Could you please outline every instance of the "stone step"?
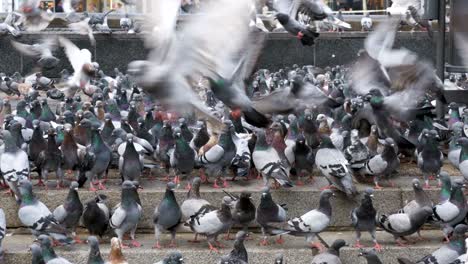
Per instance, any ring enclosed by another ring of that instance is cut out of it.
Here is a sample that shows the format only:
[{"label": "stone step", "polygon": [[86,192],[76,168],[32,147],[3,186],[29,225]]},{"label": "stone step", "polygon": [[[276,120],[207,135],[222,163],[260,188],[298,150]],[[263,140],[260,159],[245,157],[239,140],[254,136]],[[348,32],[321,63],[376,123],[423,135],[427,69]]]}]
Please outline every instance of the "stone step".
[{"label": "stone step", "polygon": [[[273,199],[278,203],[287,204],[289,218],[299,216],[318,206],[320,188],[326,186],[327,182],[324,177],[316,177],[314,183],[306,186],[298,186],[288,189],[272,190]],[[374,204],[377,210],[383,212],[394,212],[401,208],[409,200],[413,200],[413,191],[411,185],[412,177],[400,177],[394,180],[396,187],[389,187],[375,192]],[[152,216],[155,208],[159,203],[164,195],[166,183],[159,180],[154,181],[142,181],[143,190],[139,191],[143,209],[143,215],[139,227],[153,229]],[[357,206],[357,202],[351,200],[341,193],[337,193],[336,197],[332,199],[333,213],[331,227],[338,228],[350,228],[350,211]],[[47,191],[42,187],[35,187],[34,191],[40,200],[46,204],[51,211],[65,200],[68,190],[59,190],[51,189]],[[241,191],[248,191],[253,193],[252,197],[255,205],[259,204],[260,191],[263,186],[262,181],[257,180],[249,181],[240,180],[232,183],[230,187],[225,190],[239,195]],[[0,205],[5,211],[8,227],[21,227],[17,214],[18,206],[12,197],[3,194],[0,198]],[[210,186],[202,185],[201,190],[202,197],[214,205],[220,205],[222,198],[225,194],[222,189],[215,189]],[[120,180],[109,180],[107,190],[99,192],[108,196],[110,208],[120,201]],[[175,191],[177,199],[180,205],[185,198],[187,191],[181,186]],[[82,202],[94,197],[94,193],[82,188],[79,193]],[[434,188],[428,191],[434,201],[438,201],[439,189]],[[358,190],[362,191],[372,185],[357,184]],[[434,180],[431,185],[437,185]],[[458,175],[452,178],[459,178]]]},{"label": "stone step", "polygon": [[[303,238],[299,238],[288,236],[284,236],[285,244],[279,245],[274,243],[274,238],[270,238],[271,245],[265,247],[258,244],[261,238],[258,234],[251,234],[252,240],[246,242],[246,246],[249,256],[249,263],[256,264],[272,264],[276,254],[282,253],[287,262],[292,264],[309,263],[312,259],[312,253]],[[429,240],[420,242],[409,247],[399,247],[394,244],[392,235],[382,232],[377,232],[377,237],[384,249],[378,255],[385,264],[395,264],[397,257],[405,257],[413,260],[417,260],[435,250],[442,245],[442,236],[440,231],[429,231],[422,231],[422,235]],[[225,244],[226,248],[217,253],[209,251],[205,239],[200,237],[201,243],[195,244],[187,242],[192,236],[188,234],[177,235],[177,248],[183,255],[186,264],[216,263],[222,255],[229,253],[233,245],[233,241],[226,241],[220,236],[221,243]],[[154,242],[154,236],[149,234],[139,234],[136,239],[144,245],[140,248],[123,249],[123,253],[129,263],[134,264],[151,264],[158,261],[173,249],[164,248],[160,250],[152,249]],[[33,242],[34,236],[23,234],[8,234],[4,242],[4,248],[7,252],[5,256],[6,263],[30,263],[29,245]],[[342,249],[341,256],[343,264],[363,264],[367,262],[358,256],[359,250],[353,247],[355,237],[353,232],[325,232],[320,235],[329,245],[336,239],[344,239],[350,246]],[[88,251],[87,245],[72,245],[72,246],[55,248],[57,254],[77,264],[87,263]],[[105,238],[101,245],[102,256],[106,259],[109,252],[109,238]],[[369,247],[374,246],[368,234],[363,234],[361,243]],[[166,233],[162,238],[161,244],[165,245],[169,243],[170,236]],[[83,240],[87,235],[82,235]]]}]

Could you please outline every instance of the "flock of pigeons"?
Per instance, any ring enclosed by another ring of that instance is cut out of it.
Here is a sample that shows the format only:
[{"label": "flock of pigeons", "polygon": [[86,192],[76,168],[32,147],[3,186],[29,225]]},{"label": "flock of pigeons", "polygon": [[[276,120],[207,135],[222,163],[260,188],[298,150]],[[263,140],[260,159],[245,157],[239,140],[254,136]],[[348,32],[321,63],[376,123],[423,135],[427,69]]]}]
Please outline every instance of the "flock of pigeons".
[{"label": "flock of pigeons", "polygon": [[[249,26],[251,5],[249,0],[217,0],[204,5],[203,14],[186,23],[180,30],[175,30],[180,4],[175,1],[156,1],[149,24],[153,29],[146,42],[151,51],[147,60],[130,62],[126,75],[116,68],[112,78],[100,70],[89,50],[79,48],[68,39],[60,37],[31,45],[11,42],[19,51],[36,59],[39,68],[54,68],[60,60],[54,56],[55,49],[63,48],[74,73],[63,70],[60,80],[52,80],[39,72],[23,78],[18,72],[11,76],[0,75],[0,90],[8,95],[1,103],[0,120],[1,125],[0,168],[4,185],[19,204],[18,217],[38,239],[39,245],[32,245],[33,263],[70,263],[56,255],[52,246],[81,242],[74,229],[82,222],[89,232],[90,263],[103,263],[96,236],[102,237],[110,227],[117,237],[112,239],[109,263],[126,263],[120,248],[141,246],[134,236],[143,213],[137,189],[144,185],[141,174],[161,168],[167,183],[165,195],[152,215],[156,240],[154,248],[161,248],[160,237],[165,231],[171,234],[171,247],[176,245],[176,232],[185,226],[196,235],[206,236],[210,251],[218,251],[218,235],[240,226],[232,252],[221,258],[219,263],[248,263],[248,254],[243,242],[248,235],[248,226],[256,222],[262,230],[262,245],[268,245],[268,236],[278,236],[277,243],[283,243],[282,235],[303,236],[309,245],[321,251],[311,263],[341,263],[338,250],[347,244],[339,239],[329,247],[319,234],[330,225],[333,210],[330,200],[338,191],[360,204],[351,211],[351,222],[356,231],[356,246],[361,248],[360,238],[363,231],[371,234],[376,251],[363,250],[361,254],[371,263],[381,263],[376,253],[382,249],[376,237],[377,226],[393,235],[397,244],[405,244],[407,236],[418,233],[426,223],[440,226],[447,242],[436,251],[415,263],[465,263],[466,242],[464,236],[468,228],[464,223],[468,210],[461,180],[453,180],[441,170],[445,157],[468,180],[468,112],[455,103],[449,104],[449,119],[435,116],[434,100],[445,103],[442,84],[431,66],[409,50],[393,48],[398,23],[391,21],[381,23],[368,37],[354,64],[323,69],[316,67],[294,65],[274,72],[264,69],[253,71],[262,46],[263,36]],[[412,183],[416,198],[399,211],[389,214],[376,212],[372,203],[373,189],[364,190],[360,203],[355,181],[372,182],[378,190],[397,175],[400,162],[417,162],[425,184],[416,179]],[[284,205],[272,200],[271,189],[292,187],[306,184],[316,167],[329,183],[321,193],[318,207],[298,217],[290,218]],[[227,192],[220,205],[212,205],[201,197],[199,185],[212,181],[214,188],[228,188],[228,178],[263,179],[260,204],[254,206],[249,192],[242,192],[239,197]],[[65,173],[73,174],[66,201],[53,212],[34,195],[32,170],[37,173],[37,185],[49,189],[48,176],[55,173],[57,190],[66,186]],[[108,171],[117,167],[121,178],[121,202],[110,210],[102,193],[82,204],[77,190],[88,182],[90,191],[105,190]],[[279,13],[276,18],[305,45],[310,45],[318,35],[284,13]],[[436,180],[441,191],[439,203],[433,203],[423,189],[431,187],[431,180]],[[188,196],[179,207],[173,191],[183,182],[187,183]],[[183,258],[177,251],[158,263],[182,263]],[[309,1],[294,1],[290,9],[303,12]],[[6,220],[3,211],[0,215],[0,238],[5,238]],[[123,244],[125,234],[130,234],[131,244]],[[41,17],[32,8],[30,19]],[[400,257],[399,263],[414,263]],[[193,177],[194,169],[199,171],[199,177]],[[284,263],[281,256],[275,263]]]}]

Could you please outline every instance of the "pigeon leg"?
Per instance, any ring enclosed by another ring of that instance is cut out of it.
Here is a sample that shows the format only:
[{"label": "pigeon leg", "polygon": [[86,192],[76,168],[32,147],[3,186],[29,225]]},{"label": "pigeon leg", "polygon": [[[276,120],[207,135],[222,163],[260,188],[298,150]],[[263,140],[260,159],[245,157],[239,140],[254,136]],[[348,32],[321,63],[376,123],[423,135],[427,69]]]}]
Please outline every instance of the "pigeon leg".
[{"label": "pigeon leg", "polygon": [[302,172],[301,171],[298,175],[298,180],[296,181],[296,185],[299,186],[304,186],[304,182],[302,180],[303,176],[304,178],[304,173]]},{"label": "pigeon leg", "polygon": [[403,239],[402,239],[398,237],[399,238],[395,238],[395,242],[398,246],[403,247],[407,247],[407,242],[405,242],[407,241],[403,242]]},{"label": "pigeon leg", "polygon": [[162,248],[159,241],[156,241],[156,242],[153,246],[152,248],[155,249],[161,249]]},{"label": "pigeon leg", "polygon": [[425,180],[424,189],[431,189],[431,187],[429,183],[429,180],[427,179]]},{"label": "pigeon leg", "polygon": [[219,253],[219,250],[215,247],[209,242],[208,243],[210,252],[211,251],[215,251],[213,252]]},{"label": "pigeon leg", "polygon": [[361,233],[359,230],[356,230],[356,242],[354,246],[356,248],[360,248],[365,247],[360,243]]},{"label": "pigeon leg", "polygon": [[188,182],[185,188],[187,190],[191,190],[192,188],[192,186],[190,182]]},{"label": "pigeon leg", "polygon": [[169,245],[167,246],[170,248],[174,248],[178,245],[176,245],[175,237],[176,239],[176,234],[175,230],[173,231],[171,231],[171,241]]},{"label": "pigeon leg", "polygon": [[136,240],[132,240],[131,242],[131,246],[135,248],[137,247],[141,247],[142,246],[141,243]]},{"label": "pigeon leg", "polygon": [[229,240],[228,241],[233,239],[231,238],[230,237],[230,233],[231,229],[229,228],[225,237],[225,240]]},{"label": "pigeon leg", "polygon": [[214,181],[213,188],[219,189],[220,188],[221,188],[218,184],[219,177],[217,177]]},{"label": "pigeon leg", "polygon": [[195,233],[194,238],[193,240],[188,240],[189,243],[200,243],[199,239],[198,241],[197,239],[198,237],[198,233]]},{"label": "pigeon leg", "polygon": [[374,177],[374,181],[375,185],[374,189],[378,189],[379,190],[384,189],[379,185],[378,180],[378,178],[376,177]]},{"label": "pigeon leg", "polygon": [[94,192],[98,191],[97,190],[94,186],[93,182],[91,180],[90,182],[90,186],[89,191]]},{"label": "pigeon leg", "polygon": [[374,243],[374,248],[376,251],[381,252],[382,250],[382,246],[376,241],[374,241],[375,245]]},{"label": "pigeon leg", "polygon": [[279,235],[279,238],[274,241],[278,244],[284,244],[285,241],[282,237],[282,235]]},{"label": "pigeon leg", "polygon": [[229,188],[229,184],[228,184],[226,179],[224,179],[223,182],[223,188]]},{"label": "pigeon leg", "polygon": [[202,183],[209,183],[208,180],[208,178],[203,168],[199,170],[200,178],[202,181]]},{"label": "pigeon leg", "polygon": [[315,248],[319,249],[320,252],[323,252],[325,248],[323,244],[319,242],[313,242],[315,243],[311,243],[311,248]]},{"label": "pigeon leg", "polygon": [[259,245],[260,244],[261,246],[265,246],[269,245],[269,243],[266,236],[260,241]]},{"label": "pigeon leg", "polygon": [[103,181],[99,181],[98,184],[98,189],[101,190],[106,190],[107,188],[105,186]]},{"label": "pigeon leg", "polygon": [[135,238],[136,226],[132,231],[131,229],[130,236],[132,240],[131,241],[131,246],[134,247],[140,247],[142,246],[141,243],[138,242]]},{"label": "pigeon leg", "polygon": [[328,185],[319,189],[321,190],[319,191],[327,190],[331,189],[333,186],[332,185]]},{"label": "pigeon leg", "polygon": [[45,186],[45,185],[41,178],[39,178],[38,183],[34,185],[37,186]]},{"label": "pigeon leg", "polygon": [[74,231],[73,234],[75,243],[80,244],[84,244],[84,240],[83,242],[79,237],[79,235],[78,237]]},{"label": "pigeon leg", "polygon": [[216,240],[215,242],[219,249],[220,248],[225,248],[225,246],[223,244]]}]

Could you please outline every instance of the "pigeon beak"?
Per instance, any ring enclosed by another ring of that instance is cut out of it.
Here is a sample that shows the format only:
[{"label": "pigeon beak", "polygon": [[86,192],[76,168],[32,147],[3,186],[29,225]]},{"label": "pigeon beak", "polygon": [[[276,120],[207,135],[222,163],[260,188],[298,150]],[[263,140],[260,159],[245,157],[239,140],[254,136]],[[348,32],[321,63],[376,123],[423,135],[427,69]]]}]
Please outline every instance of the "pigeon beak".
[{"label": "pigeon beak", "polygon": [[75,191],[78,191],[78,188],[74,188]]},{"label": "pigeon beak", "polygon": [[372,198],[374,198],[374,194],[372,194],[368,195]]}]

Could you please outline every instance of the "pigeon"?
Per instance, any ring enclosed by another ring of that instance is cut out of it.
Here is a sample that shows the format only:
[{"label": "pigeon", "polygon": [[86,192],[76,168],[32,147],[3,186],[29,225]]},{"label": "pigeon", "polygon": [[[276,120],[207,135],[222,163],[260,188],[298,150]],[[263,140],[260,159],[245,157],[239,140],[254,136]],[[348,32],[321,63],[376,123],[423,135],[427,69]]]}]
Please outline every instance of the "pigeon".
[{"label": "pigeon", "polygon": [[62,168],[62,153],[56,141],[56,134],[55,129],[51,128],[48,130],[47,148],[40,153],[37,160],[37,164],[41,171],[41,176],[45,183],[47,189],[47,178],[50,171],[55,172],[57,179],[57,184],[56,182],[57,189],[63,188],[63,178],[64,176]]},{"label": "pigeon", "polygon": [[337,149],[333,144],[329,136],[323,135],[321,143],[315,157],[315,163],[325,177],[329,181],[330,185],[335,187],[339,190],[343,192],[350,197],[354,197],[358,193],[354,184],[351,173],[348,167],[348,162],[342,152]]},{"label": "pigeon", "polygon": [[[231,194],[228,195],[235,200],[231,204],[231,211],[233,224],[242,226],[242,230],[247,233],[248,231],[248,226],[255,220],[256,210],[255,206],[251,200],[251,193],[243,191],[239,198],[235,197]],[[229,230],[227,237],[229,240]]]},{"label": "pigeon", "polygon": [[393,235],[396,243],[401,246],[405,246],[399,239],[412,234],[418,232],[427,220],[432,213],[431,207],[423,207],[416,210],[411,214],[399,213],[389,215],[381,214],[377,216],[377,220],[380,227],[384,229],[387,232]]},{"label": "pigeon", "polygon": [[125,150],[119,159],[119,169],[121,176],[124,181],[128,180],[129,181],[135,181],[139,183],[141,175],[143,168],[143,159],[140,155],[136,149],[135,144],[133,140],[133,135],[129,133],[126,140]]},{"label": "pigeon", "polygon": [[110,225],[114,230],[119,240],[119,245],[123,238],[124,234],[130,231],[130,236],[132,240],[132,246],[136,247],[140,247],[142,245],[137,241],[135,239],[135,232],[139,221],[142,216],[142,207],[138,202],[139,200],[138,195],[135,190],[136,190],[136,186],[132,182],[128,181],[124,181],[122,185],[121,202],[115,209],[110,219]]},{"label": "pigeon", "polygon": [[304,136],[298,135],[296,139],[295,143],[292,148],[293,149],[294,161],[292,167],[297,175],[299,176],[299,181],[295,184],[304,185],[301,179],[306,173],[310,175],[310,179],[312,180],[312,175],[313,167],[315,160],[314,153],[312,149],[307,145]]},{"label": "pigeon", "polygon": [[361,174],[374,175],[374,183],[376,189],[383,189],[379,184],[381,178],[385,178],[388,179],[393,172],[399,168],[400,162],[398,155],[398,149],[395,142],[392,138],[386,138],[384,142],[384,148],[381,154],[377,154],[369,159],[361,170]]},{"label": "pigeon", "polygon": [[18,189],[18,184],[22,179],[26,179],[29,175],[30,170],[29,165],[28,155],[21,149],[16,145],[14,139],[9,131],[2,131],[2,137],[4,144],[4,152],[0,156],[0,170],[12,193],[15,197],[16,201],[19,202],[21,196]]},{"label": "pigeon", "polygon": [[274,181],[279,183],[282,187],[292,187],[293,184],[289,178],[289,174],[283,164],[279,154],[274,148],[267,143],[265,133],[262,129],[256,132],[257,139],[254,150],[252,154],[252,158],[256,168],[261,173],[263,177],[264,185],[267,186],[270,178],[274,179]]},{"label": "pigeon", "polygon": [[59,59],[54,56],[53,53],[57,46],[57,40],[53,38],[47,38],[49,39],[44,39],[41,43],[37,43],[32,45],[20,43],[15,41],[11,41],[13,47],[21,53],[27,56],[34,57],[32,58],[37,59],[37,64],[41,67],[45,69],[53,69],[59,63]]},{"label": "pigeon", "polygon": [[78,182],[71,182],[69,192],[66,199],[64,203],[56,208],[53,212],[53,216],[58,222],[60,224],[64,227],[72,231],[72,233],[75,237],[75,243],[83,243],[76,234],[76,229],[79,223],[81,217],[83,213],[83,206],[79,198],[78,191]]},{"label": "pigeon", "polygon": [[367,189],[364,193],[361,203],[359,207],[355,208],[351,211],[351,218],[352,224],[355,229],[356,233],[356,240],[355,247],[362,248],[363,246],[360,242],[361,232],[365,231],[369,232],[372,237],[374,244],[374,248],[379,251],[382,249],[381,245],[377,242],[376,235],[376,215],[377,213],[375,208],[374,208],[372,199],[374,195],[373,189]]},{"label": "pigeon", "polygon": [[[181,175],[189,175],[193,171],[195,164],[195,160],[196,154],[194,150],[189,145],[190,141],[187,141],[187,138],[184,138],[180,130],[176,130],[175,133],[174,149],[170,156],[170,160],[171,166],[175,171],[176,174],[174,183],[179,185]],[[187,189],[190,187],[188,183]]]},{"label": "pigeon", "polygon": [[40,31],[48,27],[52,20],[54,19],[55,15],[51,15],[47,12],[43,10],[39,7],[39,0],[28,0],[22,2],[19,8],[23,17],[23,21],[22,25],[26,28],[27,31]]},{"label": "pigeon", "polygon": [[108,262],[105,263],[112,264],[128,264],[128,263],[122,252],[122,244],[121,240],[115,237],[114,236],[111,240],[111,249],[108,258]]},{"label": "pigeon", "polygon": [[248,263],[248,254],[245,246],[244,243],[245,240],[248,235],[245,231],[240,231],[236,234],[236,238],[234,243],[234,247],[228,255],[222,257],[222,259],[217,263],[222,264],[229,263],[227,264],[242,263]]},{"label": "pigeon", "polygon": [[220,209],[211,211],[205,210],[206,211],[201,211],[194,215],[187,221],[185,225],[190,227],[191,230],[196,233],[207,237],[209,247],[210,251],[218,252],[218,249],[213,245],[217,240],[218,235],[226,231],[231,227],[232,223],[232,217],[231,210],[229,206],[231,199],[228,197],[224,197],[222,204]]},{"label": "pigeon", "polygon": [[455,260],[460,256],[464,254],[466,249],[465,238],[465,234],[468,230],[468,226],[464,225],[465,224],[460,224],[455,227],[453,235],[453,239],[448,244],[444,245],[435,251],[416,262],[412,262],[405,258],[398,258],[398,263],[403,264],[428,263],[450,263]]},{"label": "pigeon", "polygon": [[2,261],[4,260],[4,256],[3,241],[5,239],[6,233],[6,220],[4,211],[0,207],[0,261]]},{"label": "pigeon", "polygon": [[[170,166],[170,152],[173,151],[174,145],[174,137],[173,133],[172,126],[169,122],[165,121],[164,120],[163,124],[162,128],[161,128],[158,140],[158,145],[154,154],[161,162],[165,169],[167,174],[169,174]],[[166,178],[169,182],[169,175],[166,175]]]},{"label": "pigeon", "polygon": [[103,140],[99,130],[93,127],[92,132],[92,144],[91,142],[92,151],[95,156],[95,163],[91,170],[87,172],[87,178],[90,179],[90,191],[96,191],[93,181],[97,179],[98,189],[103,190],[107,188],[103,184],[102,177],[106,172],[112,157],[112,154],[110,149]]},{"label": "pigeon", "polygon": [[[260,204],[257,208],[256,217],[256,222],[260,225],[262,233],[263,238],[260,244],[264,246],[268,245],[267,234],[271,228],[270,223],[285,223],[287,219],[287,209],[285,204],[281,205],[275,203],[272,198],[270,191],[268,187],[264,187],[261,192]],[[279,244],[283,243],[281,236],[277,239],[277,243]]]},{"label": "pigeon", "polygon": [[21,203],[20,208],[18,211],[18,216],[22,224],[30,229],[33,235],[38,236],[45,234],[49,235],[60,243],[71,244],[73,241],[68,231],[60,225],[48,208],[40,201],[36,197],[32,191],[32,184],[26,179],[24,179],[19,182],[19,188],[21,195]]},{"label": "pigeon", "polygon": [[367,264],[383,264],[379,257],[377,255],[374,249],[369,250],[361,249],[359,255],[361,257],[365,258],[367,262]]},{"label": "pigeon", "polygon": [[361,31],[370,31],[372,30],[373,22],[371,18],[369,13],[365,13],[367,14],[361,19]]},{"label": "pigeon", "polygon": [[172,251],[174,252],[169,252],[166,257],[162,260],[158,262],[154,263],[155,264],[181,264],[185,263],[183,257],[181,253],[177,251]]},{"label": "pigeon", "polygon": [[[34,128],[32,137],[30,142],[28,146],[28,153],[30,158],[37,167],[37,159],[39,155],[47,146],[47,141],[44,139],[42,130],[39,124],[41,122],[38,120],[34,120],[33,123],[33,128]],[[38,181],[42,181],[42,177],[40,177]]]},{"label": "pigeon", "polygon": [[283,253],[282,255],[281,253],[276,255],[274,264],[285,264],[283,257]]},{"label": "pigeon", "polygon": [[65,48],[65,53],[73,68],[74,72],[67,84],[70,88],[68,92],[67,91],[67,96],[73,96],[78,89],[84,89],[88,84],[91,76],[93,76],[96,70],[91,60],[92,56],[91,52],[86,49],[80,49],[76,46],[69,40],[65,38],[59,36],[59,42],[61,46]]},{"label": "pigeon", "polygon": [[292,231],[289,234],[297,236],[303,236],[306,238],[306,242],[321,249],[325,247],[320,243],[316,242],[312,243],[316,235],[325,230],[329,225],[331,221],[332,211],[330,200],[335,194],[330,190],[323,190],[320,195],[319,207],[310,211],[299,217],[294,218],[288,221],[288,225]]},{"label": "pigeon", "polygon": [[360,138],[359,137],[359,132],[356,130],[352,130],[350,139],[351,141],[351,145],[350,145],[344,149],[344,154],[346,158],[350,164],[350,168],[354,170],[360,169],[364,167],[367,160],[369,160],[370,156],[369,150],[365,144],[361,142]]},{"label": "pigeon", "polygon": [[105,263],[101,255],[100,249],[99,247],[99,243],[98,239],[94,236],[89,236],[87,239],[87,243],[89,244],[90,250],[88,258],[88,264],[103,264]]},{"label": "pigeon", "polygon": [[461,144],[461,149],[459,157],[459,169],[463,176],[465,180],[465,182],[468,178],[468,138],[464,137],[460,138],[457,142],[460,146]]},{"label": "pigeon", "polygon": [[[464,254],[460,256],[454,261],[449,263],[450,264],[463,264],[467,263],[467,253]],[[465,239],[465,245],[468,245],[468,239]]]},{"label": "pigeon", "polygon": [[45,262],[42,255],[42,250],[40,246],[38,244],[34,243],[30,245],[30,249],[32,257],[31,264],[45,264]]},{"label": "pigeon", "polygon": [[42,251],[42,255],[46,263],[63,264],[71,264],[71,262],[70,262],[64,258],[57,256],[52,246],[52,242],[51,238],[46,235],[40,235],[38,238]]},{"label": "pigeon", "polygon": [[463,124],[462,122],[458,122],[453,124],[451,129],[453,134],[451,139],[449,143],[449,148],[447,158],[451,164],[457,168],[459,168],[460,159],[460,155],[462,147],[457,141],[461,138],[463,137]]},{"label": "pigeon", "polygon": [[442,166],[443,160],[443,154],[438,148],[438,143],[439,137],[437,131],[433,130],[429,131],[423,130],[421,137],[420,144],[422,144],[422,149],[418,155],[418,166],[421,170],[423,174],[425,182],[425,188],[430,188],[429,179],[437,177],[439,173]]},{"label": "pigeon", "polygon": [[310,28],[300,23],[292,17],[286,14],[282,13],[276,14],[276,18],[283,27],[288,32],[292,35],[297,37],[301,41],[302,45],[307,46],[311,46],[315,44],[315,39],[319,37],[319,33],[315,32]]},{"label": "pigeon", "polygon": [[86,202],[83,211],[82,219],[83,225],[87,228],[90,235],[102,237],[107,230],[109,224],[110,214],[109,209],[105,203],[106,198],[104,195],[100,194],[95,196],[97,197],[92,198]]},{"label": "pigeon", "polygon": [[312,260],[311,264],[319,264],[323,263],[332,264],[340,264],[342,263],[340,259],[340,249],[345,246],[346,246],[346,242],[345,241],[341,239],[336,239],[333,243],[328,250],[315,256]]},{"label": "pigeon", "polygon": [[[443,230],[444,235],[447,241],[449,241],[448,235],[453,231],[453,227],[458,224],[462,222],[465,218],[468,211],[468,207],[465,196],[462,189],[464,184],[462,180],[456,180],[452,183],[452,187],[449,199],[443,200],[438,204],[434,206],[433,211],[435,219],[439,222]],[[444,192],[446,187],[441,190]]]},{"label": "pigeon", "polygon": [[78,145],[75,140],[73,136],[73,132],[71,124],[65,124],[64,129],[64,138],[60,147],[60,149],[63,155],[62,164],[62,169],[69,172],[75,171],[75,178],[78,179],[77,174],[80,164],[80,156],[84,155],[85,148]]},{"label": "pigeon", "polygon": [[175,183],[169,182],[167,185],[165,194],[162,200],[158,206],[155,210],[153,216],[153,222],[155,226],[155,232],[156,242],[153,248],[161,249],[160,240],[160,236],[163,231],[170,231],[171,235],[171,242],[169,247],[175,247],[175,242],[176,230],[179,225],[180,221],[182,217],[182,213],[178,203],[175,197],[174,190],[176,187]]},{"label": "pigeon", "polygon": [[102,14],[97,13],[93,14],[95,13],[89,15],[89,13],[85,12],[85,16],[89,16],[90,19],[88,23],[90,23],[88,24],[94,28],[95,28],[99,25],[101,25],[105,23],[109,14],[115,11],[116,10],[112,9]]},{"label": "pigeon", "polygon": [[407,17],[410,19],[407,19],[407,20],[413,28],[413,31],[415,26],[426,29],[428,32],[429,37],[431,38],[433,37],[433,33],[431,23],[430,21],[426,19],[422,19],[417,8],[412,5],[411,4],[408,8]]},{"label": "pigeon", "polygon": [[413,189],[415,195],[415,199],[407,203],[399,212],[401,213],[405,213],[410,214],[414,213],[417,208],[421,208],[427,206],[432,208],[433,207],[433,203],[429,196],[423,189],[418,179],[413,179],[412,183]]},{"label": "pigeon", "polygon": [[[218,143],[207,151],[203,153],[203,155],[199,156],[199,161],[205,169],[208,175],[212,176],[216,176],[213,186],[215,188],[220,188],[218,181],[222,179],[220,179],[221,175],[230,165],[236,154],[236,147],[233,141],[231,136],[234,132],[234,128],[231,121],[228,120],[224,122],[225,127],[219,137]],[[224,178],[222,186],[225,188],[228,187],[227,181]]]}]

